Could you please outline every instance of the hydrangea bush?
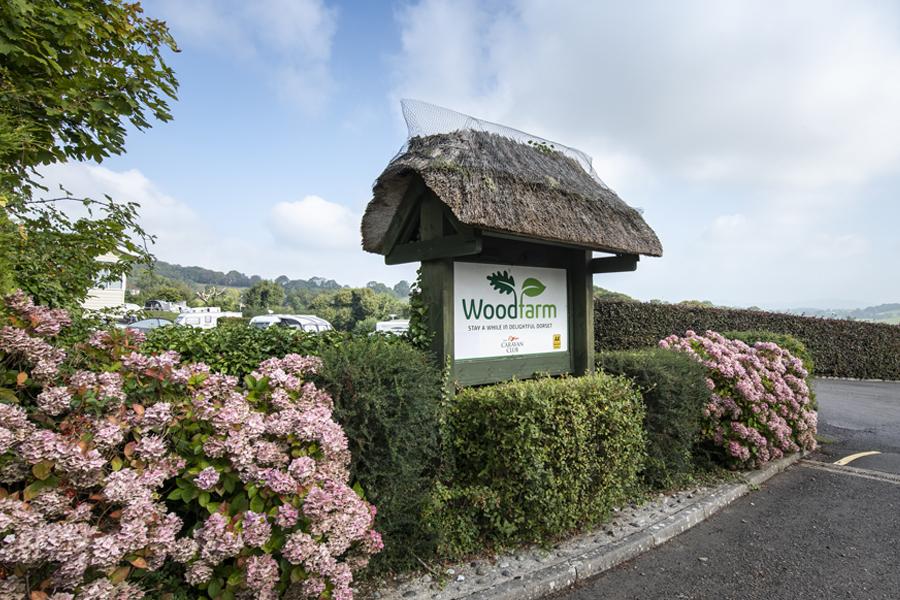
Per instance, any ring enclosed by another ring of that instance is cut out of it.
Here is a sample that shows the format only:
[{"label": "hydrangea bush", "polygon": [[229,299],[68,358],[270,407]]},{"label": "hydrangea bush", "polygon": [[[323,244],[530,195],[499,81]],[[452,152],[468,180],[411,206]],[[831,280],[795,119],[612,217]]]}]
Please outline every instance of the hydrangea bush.
[{"label": "hydrangea bush", "polygon": [[147,588],[148,574],[169,568],[181,573],[193,597],[273,599],[291,586],[304,598],[351,599],[353,576],[383,544],[373,525],[375,509],[347,484],[349,457],[346,434],[332,418],[332,398],[305,379],[320,367],[319,359],[295,355],[266,360],[240,385],[236,378],[213,373],[203,364],[180,365],[177,353],[139,354],[141,335],[128,332],[97,332],[86,344],[68,353],[54,346],[54,338],[69,323],[66,312],[33,305],[20,291],[6,298],[0,338],[0,598],[83,599],[162,597],[171,590]]},{"label": "hydrangea bush", "polygon": [[806,381],[808,374],[799,358],[771,342],[757,342],[752,347],[741,341],[728,339],[716,332],[708,331],[703,336],[688,330],[684,337],[670,336],[660,341],[659,346],[686,353],[702,363],[708,370],[707,385],[711,391],[711,399],[704,411],[705,419],[704,432],[705,438],[723,449],[730,463],[737,467],[754,467],[800,450],[813,450],[816,445],[817,414],[811,405],[810,390]]}]

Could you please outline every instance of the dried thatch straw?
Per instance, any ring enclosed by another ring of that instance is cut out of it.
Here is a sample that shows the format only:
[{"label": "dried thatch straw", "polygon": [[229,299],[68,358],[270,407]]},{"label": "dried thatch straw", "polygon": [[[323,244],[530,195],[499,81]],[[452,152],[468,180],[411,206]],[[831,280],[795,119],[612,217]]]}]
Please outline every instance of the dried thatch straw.
[{"label": "dried thatch straw", "polygon": [[583,170],[577,162],[546,146],[526,145],[492,133],[468,130],[411,139],[405,152],[394,159],[377,179],[362,222],[363,249],[382,254],[385,234],[409,186],[418,178],[445,203],[460,222],[488,232],[499,232],[615,253],[662,256],[662,247],[656,235],[637,211],[624,203],[616,194]]}]

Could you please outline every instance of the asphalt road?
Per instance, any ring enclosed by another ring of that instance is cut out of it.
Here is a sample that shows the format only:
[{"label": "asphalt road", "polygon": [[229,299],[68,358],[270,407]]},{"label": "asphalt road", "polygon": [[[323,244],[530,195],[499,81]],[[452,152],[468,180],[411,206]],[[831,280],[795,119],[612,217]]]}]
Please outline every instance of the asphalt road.
[{"label": "asphalt road", "polygon": [[706,521],[664,544],[567,592],[551,597],[555,600],[610,600],[739,599],[758,600],[803,599],[900,599],[900,482],[879,481],[848,474],[831,473],[800,464],[771,480],[758,491],[744,497]]},{"label": "asphalt road", "polygon": [[863,452],[876,451],[880,454],[861,457],[851,461],[849,466],[900,474],[900,382],[862,382],[818,379],[813,384],[819,404],[819,436],[824,442],[812,458],[826,462],[832,462]]},{"label": "asphalt road", "polygon": [[[658,548],[567,591],[551,596],[552,600],[711,599],[900,599],[900,475],[900,421],[900,383],[852,382],[818,379],[814,384],[819,402],[819,433],[828,441],[813,455],[704,522]],[[850,458],[849,468],[831,465],[836,461]],[[852,458],[862,452],[881,452],[875,455]],[[880,472],[866,475],[857,468]]]}]

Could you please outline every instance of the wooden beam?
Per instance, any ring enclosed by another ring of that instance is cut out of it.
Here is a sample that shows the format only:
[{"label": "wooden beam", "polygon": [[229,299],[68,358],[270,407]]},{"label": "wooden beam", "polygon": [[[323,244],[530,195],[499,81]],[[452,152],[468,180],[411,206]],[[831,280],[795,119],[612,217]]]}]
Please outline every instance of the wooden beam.
[{"label": "wooden beam", "polygon": [[383,240],[382,249],[383,254],[388,255],[399,242],[410,221],[418,217],[419,198],[425,190],[425,184],[419,176],[413,175],[413,179],[406,191],[390,224]]},{"label": "wooden beam", "polygon": [[602,273],[625,272],[635,271],[639,260],[639,255],[626,254],[608,257],[596,258],[592,259],[590,265],[592,274]]},{"label": "wooden beam", "polygon": [[594,371],[595,342],[594,337],[594,311],[592,277],[591,266],[593,261],[591,251],[574,252],[569,267],[568,276],[570,284],[571,308],[570,350],[572,354],[572,367],[574,375],[585,375]]},{"label": "wooden beam", "polygon": [[472,236],[456,235],[395,245],[391,253],[385,256],[385,264],[392,265],[414,262],[479,254],[482,249],[482,238],[477,234]]}]

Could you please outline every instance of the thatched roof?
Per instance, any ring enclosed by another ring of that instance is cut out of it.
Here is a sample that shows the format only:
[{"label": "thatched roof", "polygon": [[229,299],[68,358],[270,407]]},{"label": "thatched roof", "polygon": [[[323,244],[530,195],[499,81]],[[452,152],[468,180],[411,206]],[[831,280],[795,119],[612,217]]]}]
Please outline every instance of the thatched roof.
[{"label": "thatched roof", "polygon": [[362,222],[363,249],[382,254],[385,234],[409,186],[418,178],[444,202],[460,222],[487,232],[499,232],[615,253],[662,256],[662,247],[655,233],[645,222],[639,212],[625,204],[615,193],[585,171],[575,160],[551,149],[524,144],[496,134],[468,130],[411,139],[405,152],[394,159],[377,179]]}]

